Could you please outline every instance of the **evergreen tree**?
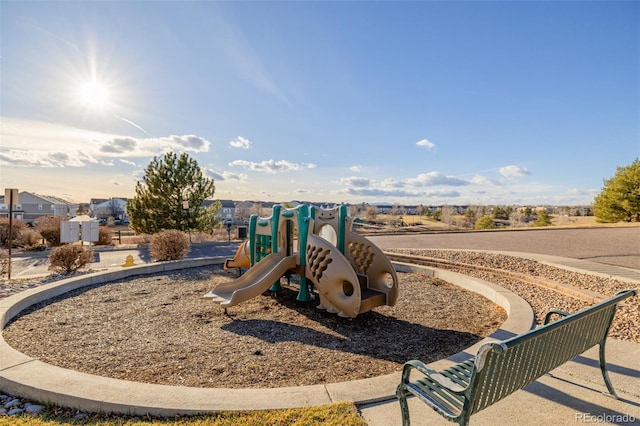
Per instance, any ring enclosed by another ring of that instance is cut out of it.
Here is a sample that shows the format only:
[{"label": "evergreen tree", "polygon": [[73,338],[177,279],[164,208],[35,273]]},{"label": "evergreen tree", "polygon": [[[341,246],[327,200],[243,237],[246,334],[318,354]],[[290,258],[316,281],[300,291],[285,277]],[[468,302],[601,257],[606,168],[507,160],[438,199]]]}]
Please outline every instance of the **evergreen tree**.
[{"label": "evergreen tree", "polygon": [[196,161],[184,152],[178,157],[175,153],[169,152],[159,158],[155,157],[147,167],[142,182],[137,183],[135,197],[127,202],[127,211],[130,218],[130,227],[137,233],[153,234],[163,230],[174,229],[182,231],[194,230],[210,231],[212,217],[216,217],[221,203],[215,203],[208,208],[201,207],[204,200],[212,198],[215,191],[214,180],[204,176]]},{"label": "evergreen tree", "polygon": [[500,206],[498,206],[494,208],[493,213],[494,218],[498,219],[507,220],[509,219],[509,214],[511,213],[511,209],[509,208],[504,208]]},{"label": "evergreen tree", "polygon": [[474,227],[476,230],[489,229],[494,229],[497,227],[496,226],[493,220],[490,216],[486,215],[485,215],[481,217],[481,218],[477,220]]},{"label": "evergreen tree", "polygon": [[546,210],[547,209],[543,209],[537,212],[537,218],[535,222],[534,221],[534,226],[540,227],[544,226],[548,226],[552,224],[551,220]]},{"label": "evergreen tree", "polygon": [[604,181],[604,187],[599,195],[595,198],[594,205],[594,214],[598,222],[604,222],[613,223],[621,221],[640,221],[640,161],[637,157],[630,166],[624,167],[618,167],[615,176],[609,179]]}]

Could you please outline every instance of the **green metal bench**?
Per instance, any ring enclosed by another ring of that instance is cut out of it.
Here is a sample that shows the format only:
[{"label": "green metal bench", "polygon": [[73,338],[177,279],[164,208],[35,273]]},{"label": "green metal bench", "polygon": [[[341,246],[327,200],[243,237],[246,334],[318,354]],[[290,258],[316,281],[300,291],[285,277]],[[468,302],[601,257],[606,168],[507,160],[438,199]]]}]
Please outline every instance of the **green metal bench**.
[{"label": "green metal bench", "polygon": [[[520,389],[559,366],[581,354],[596,344],[600,345],[600,368],[610,396],[618,398],[609,379],[605,361],[605,345],[607,336],[616,312],[617,304],[622,300],[638,293],[634,290],[626,290],[609,299],[573,314],[560,311],[552,311],[547,314],[543,325],[524,334],[499,342],[488,343],[480,347],[475,357],[439,372],[433,370],[418,360],[409,361],[403,365],[401,381],[396,393],[400,403],[403,425],[410,425],[407,396],[413,394],[448,420],[466,426],[471,415],[484,409]],[[423,373],[419,379],[411,381],[410,376],[413,369]],[[561,319],[551,322],[553,315],[560,315]]]}]

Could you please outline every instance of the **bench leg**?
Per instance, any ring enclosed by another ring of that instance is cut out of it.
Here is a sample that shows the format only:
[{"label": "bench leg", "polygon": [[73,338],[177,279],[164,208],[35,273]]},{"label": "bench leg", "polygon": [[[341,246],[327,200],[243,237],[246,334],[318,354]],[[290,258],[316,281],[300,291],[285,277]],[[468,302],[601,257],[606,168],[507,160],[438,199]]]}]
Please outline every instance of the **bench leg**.
[{"label": "bench leg", "polygon": [[407,396],[408,392],[404,389],[402,385],[399,385],[396,391],[396,394],[399,401],[401,412],[402,418],[402,422],[403,426],[410,426],[410,422],[409,409],[407,401]]},{"label": "bench leg", "polygon": [[614,389],[609,377],[605,359],[605,347],[606,337],[599,345],[599,358],[600,368],[606,385],[610,396],[616,399],[619,399]]}]

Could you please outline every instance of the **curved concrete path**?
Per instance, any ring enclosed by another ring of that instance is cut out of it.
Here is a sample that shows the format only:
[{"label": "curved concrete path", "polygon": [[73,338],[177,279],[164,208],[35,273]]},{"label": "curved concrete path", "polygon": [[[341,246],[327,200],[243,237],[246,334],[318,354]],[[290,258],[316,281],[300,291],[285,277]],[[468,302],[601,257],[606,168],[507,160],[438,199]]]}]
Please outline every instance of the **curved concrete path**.
[{"label": "curved concrete path", "polygon": [[[397,373],[374,378],[349,382],[297,387],[250,389],[200,388],[147,384],[102,377],[56,367],[34,359],[11,348],[0,336],[0,389],[11,394],[34,400],[72,407],[83,411],[102,412],[116,412],[142,415],[173,416],[177,414],[192,414],[210,411],[235,410],[275,409],[319,405],[340,401],[352,401],[356,403],[369,403],[392,398],[399,379]],[[41,286],[0,300],[0,324],[2,328],[14,317],[29,306],[81,287],[115,280],[135,275],[154,273],[209,264],[221,263],[221,259],[196,259],[190,260],[136,266],[120,270],[85,275]],[[481,280],[451,272],[407,265],[397,265],[400,270],[415,270],[435,276],[481,294],[504,308],[508,314],[508,319],[491,338],[485,339],[450,359],[463,359],[474,355],[478,347],[487,340],[500,339],[525,332],[531,328],[534,318],[530,306],[518,296],[502,288]]]},{"label": "curved concrete path", "polygon": [[[362,415],[370,426],[400,424],[400,411],[394,393],[399,380],[399,373],[350,382],[298,387],[247,389],[207,389],[145,384],[101,377],[55,367],[31,358],[9,347],[0,336],[0,389],[11,394],[34,400],[73,407],[83,411],[96,411],[167,416],[225,410],[276,409],[318,405],[341,401],[352,401],[359,405]],[[617,401],[603,396],[598,392],[604,389],[597,362],[597,350],[591,350],[513,395],[473,417],[473,424],[494,425],[497,418],[509,423],[518,423],[522,425],[565,424],[593,420],[592,416],[631,416],[632,420],[640,419],[640,344],[611,340],[606,347],[612,382],[623,399]],[[400,270],[410,269],[433,275],[481,294],[504,308],[509,317],[496,333],[464,351],[449,358],[431,364],[432,368],[440,369],[474,355],[478,346],[491,339],[503,339],[529,330],[533,324],[533,314],[529,305],[515,294],[485,281],[443,270],[398,264]],[[223,259],[213,258],[150,264],[101,273],[90,274],[49,284],[0,300],[0,329],[28,306],[84,286],[111,281],[131,276],[219,263]],[[410,404],[415,424],[447,424],[428,408],[411,400]],[[589,273],[590,262],[571,260],[572,265],[562,265],[567,259],[544,256],[543,262]]]}]

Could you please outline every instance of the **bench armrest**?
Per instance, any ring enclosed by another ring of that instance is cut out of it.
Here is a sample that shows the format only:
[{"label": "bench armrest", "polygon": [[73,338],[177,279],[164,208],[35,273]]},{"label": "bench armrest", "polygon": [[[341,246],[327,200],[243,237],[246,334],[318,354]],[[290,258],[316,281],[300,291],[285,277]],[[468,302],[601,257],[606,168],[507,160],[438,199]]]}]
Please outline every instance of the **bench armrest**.
[{"label": "bench armrest", "polygon": [[551,317],[554,315],[558,315],[564,317],[571,315],[568,312],[560,310],[550,310],[545,316],[543,325],[544,324],[545,325],[551,322]]},{"label": "bench armrest", "polygon": [[456,394],[462,394],[466,388],[461,386],[437,371],[430,368],[420,361],[418,360],[410,360],[404,364],[402,372],[401,384],[408,384],[410,380],[411,369],[415,369],[435,382],[444,388]]}]

